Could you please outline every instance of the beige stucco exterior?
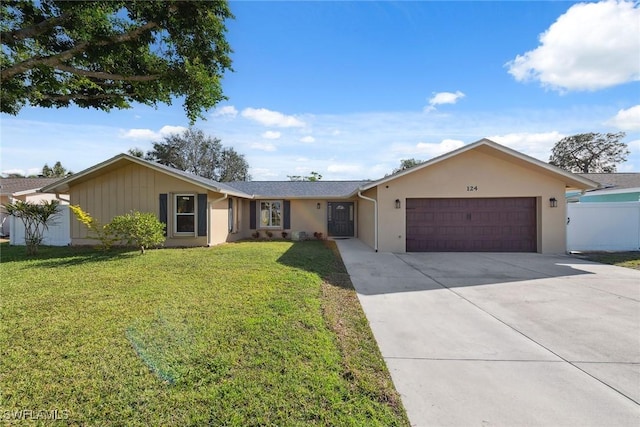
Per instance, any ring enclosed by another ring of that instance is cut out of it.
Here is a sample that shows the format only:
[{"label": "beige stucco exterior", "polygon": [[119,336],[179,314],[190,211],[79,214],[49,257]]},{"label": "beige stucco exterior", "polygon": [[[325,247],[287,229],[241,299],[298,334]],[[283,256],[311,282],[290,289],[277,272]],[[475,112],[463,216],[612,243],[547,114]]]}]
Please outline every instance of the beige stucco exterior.
[{"label": "beige stucco exterior", "polygon": [[[511,161],[480,150],[471,150],[376,186],[377,192],[379,223],[384,225],[379,227],[378,247],[381,252],[405,252],[406,212],[406,198],[486,198],[509,197],[537,197],[537,243],[538,253],[564,253],[566,244],[565,182],[558,177],[526,162]],[[558,207],[551,208],[548,201],[552,197],[558,199]],[[401,208],[397,209],[394,204],[396,199],[401,200]],[[362,239],[372,247],[370,239]]]},{"label": "beige stucco exterior", "polygon": [[377,203],[369,199],[377,200],[377,186],[364,192],[359,197],[358,205],[359,207],[357,217],[358,221],[357,228],[357,237],[372,248],[376,249],[376,231],[375,214],[377,207]]}]

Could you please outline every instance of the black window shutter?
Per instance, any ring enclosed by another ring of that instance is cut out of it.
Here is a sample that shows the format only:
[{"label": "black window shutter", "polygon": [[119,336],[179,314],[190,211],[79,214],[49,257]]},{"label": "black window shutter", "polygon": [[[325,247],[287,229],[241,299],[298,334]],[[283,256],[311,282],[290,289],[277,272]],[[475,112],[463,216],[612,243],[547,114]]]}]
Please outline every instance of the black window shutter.
[{"label": "black window shutter", "polygon": [[250,201],[250,229],[255,230],[256,228],[256,224],[257,220],[256,215],[257,215],[256,208],[256,202],[257,201],[254,200]]},{"label": "black window shutter", "polygon": [[167,236],[168,213],[168,196],[165,192],[159,195],[159,219],[164,225],[164,233],[163,231],[164,236]]},{"label": "black window shutter", "polygon": [[289,229],[291,228],[290,223],[290,200],[284,200],[283,207],[283,229]]},{"label": "black window shutter", "polygon": [[207,194],[197,194],[197,214],[198,236],[207,236]]}]

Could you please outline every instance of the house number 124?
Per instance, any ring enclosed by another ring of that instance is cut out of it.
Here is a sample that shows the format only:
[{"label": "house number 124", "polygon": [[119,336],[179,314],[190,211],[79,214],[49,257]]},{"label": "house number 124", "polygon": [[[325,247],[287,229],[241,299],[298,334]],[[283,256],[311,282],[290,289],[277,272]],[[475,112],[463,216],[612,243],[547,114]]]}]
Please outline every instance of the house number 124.
[{"label": "house number 124", "polygon": [[478,191],[478,187],[473,185],[471,185],[466,187],[468,192],[473,192]]}]

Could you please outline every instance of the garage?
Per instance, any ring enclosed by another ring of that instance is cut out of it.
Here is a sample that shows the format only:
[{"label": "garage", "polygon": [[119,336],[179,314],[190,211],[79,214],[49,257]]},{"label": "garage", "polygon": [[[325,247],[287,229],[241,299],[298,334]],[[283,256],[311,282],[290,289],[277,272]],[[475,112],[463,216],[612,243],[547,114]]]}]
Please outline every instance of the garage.
[{"label": "garage", "polygon": [[537,252],[536,197],[506,197],[503,198],[406,198],[406,252]]}]

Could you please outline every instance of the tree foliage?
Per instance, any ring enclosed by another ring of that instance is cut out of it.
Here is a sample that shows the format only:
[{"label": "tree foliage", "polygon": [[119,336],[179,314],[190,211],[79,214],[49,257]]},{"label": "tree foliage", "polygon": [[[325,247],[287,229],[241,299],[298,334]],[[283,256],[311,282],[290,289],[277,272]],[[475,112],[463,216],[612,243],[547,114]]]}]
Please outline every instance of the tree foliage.
[{"label": "tree foliage", "polygon": [[396,173],[413,167],[418,165],[422,163],[422,160],[420,160],[413,158],[409,158],[411,159],[403,159],[400,161],[400,165],[398,168],[394,169],[392,173]]},{"label": "tree foliage", "polygon": [[190,127],[181,134],[172,134],[164,137],[163,142],[154,142],[152,150],[148,151],[145,158],[169,166],[220,182],[237,181],[247,181],[251,179],[248,171],[249,167],[243,155],[236,152],[233,148],[223,147],[219,139],[205,135],[203,131]]},{"label": "tree foliage", "polygon": [[312,171],[309,176],[291,175],[287,175],[288,179],[291,181],[309,181],[313,182],[322,180],[322,176],[319,172]]},{"label": "tree foliage", "polygon": [[625,137],[625,132],[603,134],[599,133],[586,133],[565,137],[554,145],[549,161],[550,164],[571,172],[584,173],[611,173],[616,171],[617,164],[626,161],[629,151],[626,144],[620,140]]},{"label": "tree foliage", "polygon": [[145,154],[143,150],[137,147],[132,147],[134,148],[131,148],[126,152],[132,156],[140,158],[144,158],[144,156]]},{"label": "tree foliage", "polygon": [[114,108],[128,108],[133,101],[154,106],[158,103],[170,104],[174,97],[184,98],[183,106],[191,123],[224,98],[220,82],[226,70],[231,70],[230,47],[226,39],[225,21],[233,17],[226,1],[172,1],[157,0],[135,1],[113,0],[81,1],[41,0],[7,0],[0,3],[0,37],[3,45],[0,57],[1,111],[15,115],[27,104],[43,107],[66,107],[71,104],[108,111]]},{"label": "tree foliage", "polygon": [[79,205],[70,205],[69,208],[79,222],[85,225],[93,235],[88,237],[94,238],[100,241],[100,248],[104,250],[110,249],[119,239],[108,226],[108,224],[103,225],[88,213],[83,210]]},{"label": "tree foliage", "polygon": [[60,161],[57,161],[51,169],[46,163],[43,167],[41,175],[47,178],[63,178],[74,173],[63,167]]},{"label": "tree foliage", "polygon": [[39,203],[27,202],[19,200],[12,203],[8,203],[3,205],[9,215],[13,216],[22,220],[25,227],[25,243],[28,256],[36,254],[44,238],[44,233],[48,228],[52,221],[58,213],[59,202],[57,200],[45,201]]}]

